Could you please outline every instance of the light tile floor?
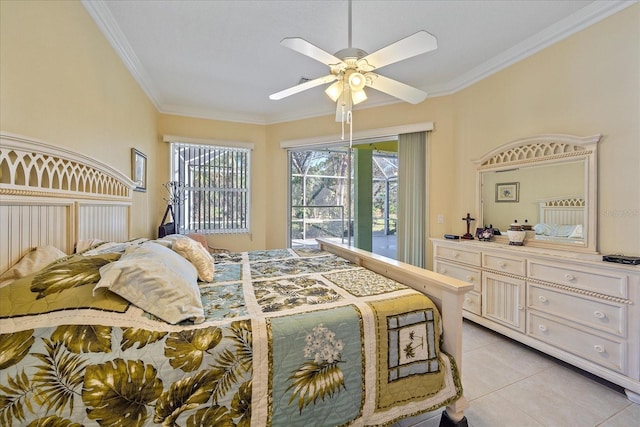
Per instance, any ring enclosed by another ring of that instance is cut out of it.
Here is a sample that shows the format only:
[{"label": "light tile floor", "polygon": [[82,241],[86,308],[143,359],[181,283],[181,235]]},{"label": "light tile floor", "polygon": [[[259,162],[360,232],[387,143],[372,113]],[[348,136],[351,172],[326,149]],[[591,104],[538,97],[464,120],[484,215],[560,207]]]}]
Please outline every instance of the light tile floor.
[{"label": "light tile floor", "polygon": [[[640,406],[628,400],[622,389],[471,322],[465,320],[463,331],[463,367],[462,379],[464,392],[470,404],[465,412],[470,427],[541,427],[621,427],[640,426]],[[415,419],[408,419],[400,422],[394,427],[407,427],[411,426],[438,427],[442,409]]]}]

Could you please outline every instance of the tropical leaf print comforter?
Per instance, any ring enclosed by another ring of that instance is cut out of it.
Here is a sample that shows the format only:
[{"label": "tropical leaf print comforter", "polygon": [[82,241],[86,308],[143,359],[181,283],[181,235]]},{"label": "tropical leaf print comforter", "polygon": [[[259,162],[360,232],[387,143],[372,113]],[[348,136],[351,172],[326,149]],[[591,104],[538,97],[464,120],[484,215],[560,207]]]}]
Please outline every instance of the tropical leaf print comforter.
[{"label": "tropical leaf print comforter", "polygon": [[[461,387],[454,360],[440,351],[440,316],[430,299],[396,282],[362,268],[332,254],[312,250],[296,251],[290,249],[217,255],[214,283],[198,283],[207,319],[202,324],[169,325],[114,294],[91,294],[97,278],[90,274],[76,274],[71,283],[34,276],[20,280],[0,289],[0,426],[132,426],[155,425],[182,426],[300,426],[383,425],[451,403],[461,396]],[[82,260],[101,265],[118,258],[113,254]]]}]

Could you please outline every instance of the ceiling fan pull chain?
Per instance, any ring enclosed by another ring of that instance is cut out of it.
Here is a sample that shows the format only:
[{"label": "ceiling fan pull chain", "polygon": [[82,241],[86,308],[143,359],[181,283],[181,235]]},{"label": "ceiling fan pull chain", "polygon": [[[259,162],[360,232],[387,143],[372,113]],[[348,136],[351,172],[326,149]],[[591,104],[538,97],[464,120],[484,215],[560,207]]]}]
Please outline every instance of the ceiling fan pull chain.
[{"label": "ceiling fan pull chain", "polygon": [[350,111],[347,111],[347,122],[349,125],[349,148],[352,149],[353,141],[353,119],[352,110],[348,110]]},{"label": "ceiling fan pull chain", "polygon": [[343,103],[341,106],[342,115],[341,124],[342,133],[341,138],[343,141],[345,138],[345,107]]}]

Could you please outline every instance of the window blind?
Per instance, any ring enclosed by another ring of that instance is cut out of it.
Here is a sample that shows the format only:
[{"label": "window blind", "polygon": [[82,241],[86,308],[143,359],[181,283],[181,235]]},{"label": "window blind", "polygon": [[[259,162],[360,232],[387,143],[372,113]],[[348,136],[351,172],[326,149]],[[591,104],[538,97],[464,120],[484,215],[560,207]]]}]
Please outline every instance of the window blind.
[{"label": "window blind", "polygon": [[204,233],[239,233],[250,232],[250,149],[175,142],[171,144],[173,180],[178,182],[183,190],[182,198],[176,207],[179,230],[183,233],[193,232]]}]

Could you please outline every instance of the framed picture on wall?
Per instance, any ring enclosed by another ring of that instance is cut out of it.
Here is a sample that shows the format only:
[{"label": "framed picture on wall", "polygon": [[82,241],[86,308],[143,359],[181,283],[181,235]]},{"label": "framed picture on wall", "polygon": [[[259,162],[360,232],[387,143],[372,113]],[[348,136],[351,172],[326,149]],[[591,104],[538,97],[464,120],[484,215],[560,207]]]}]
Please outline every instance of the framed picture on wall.
[{"label": "framed picture on wall", "polygon": [[131,150],[132,160],[132,179],[135,183],[136,187],[135,186],[134,191],[146,191],[147,185],[147,157],[143,153],[133,147]]},{"label": "framed picture on wall", "polygon": [[512,182],[508,183],[496,183],[495,200],[497,202],[519,202],[519,182]]}]

